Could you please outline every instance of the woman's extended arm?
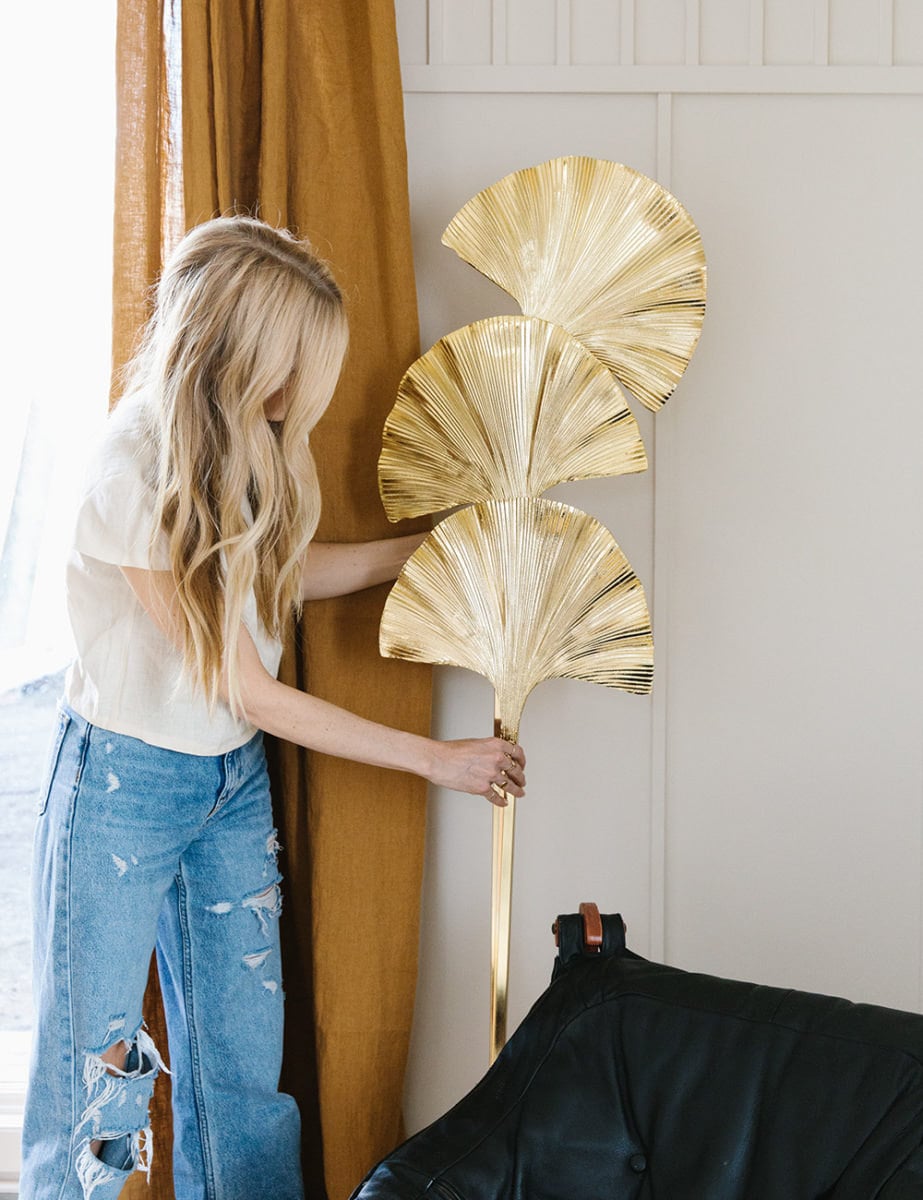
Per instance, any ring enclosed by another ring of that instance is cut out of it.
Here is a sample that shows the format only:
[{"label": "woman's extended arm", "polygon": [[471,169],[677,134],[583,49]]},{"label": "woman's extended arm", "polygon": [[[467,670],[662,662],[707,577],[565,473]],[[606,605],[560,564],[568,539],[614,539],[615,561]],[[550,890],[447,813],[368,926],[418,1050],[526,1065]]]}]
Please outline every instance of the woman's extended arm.
[{"label": "woman's extended arm", "polygon": [[[497,783],[514,796],[524,795],[524,755],[520,747],[496,737],[440,741],[375,723],[274,679],[264,668],[250,634],[242,627],[239,642],[239,674],[242,703],[248,721],[264,731],[316,751],[384,767],[409,771],[447,788],[484,796],[494,803],[505,803],[492,786]],[[123,567],[123,574],[150,617],[174,644],[179,646],[178,607],[171,573]],[[222,680],[221,695],[227,700],[227,688]]]},{"label": "woman's extended arm", "polygon": [[302,575],[302,600],[312,600],[344,595],[395,579],[404,563],[427,535],[423,532],[398,537],[358,543],[310,543]]}]

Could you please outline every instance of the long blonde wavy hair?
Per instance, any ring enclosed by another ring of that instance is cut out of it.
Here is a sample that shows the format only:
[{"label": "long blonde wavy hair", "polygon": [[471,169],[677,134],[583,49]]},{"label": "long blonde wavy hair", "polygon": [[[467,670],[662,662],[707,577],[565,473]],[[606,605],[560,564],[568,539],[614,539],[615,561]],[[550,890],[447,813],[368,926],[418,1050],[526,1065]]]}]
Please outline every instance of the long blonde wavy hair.
[{"label": "long blonde wavy hair", "polygon": [[[251,217],[225,217],[209,221],[189,231],[166,263],[156,291],[154,311],[128,372],[125,396],[140,393],[148,431],[157,449],[154,538],[166,534],[170,565],[182,614],[182,649],[185,671],[201,685],[211,706],[217,699],[222,668],[226,667],[232,711],[242,712],[237,665],[239,631],[250,590],[254,590],[259,620],[269,633],[278,638],[284,623],[299,607],[302,563],[320,514],[320,491],[308,435],[328,405],[340,371],[348,336],[342,296],[329,270],[304,241]],[[270,422],[264,405],[281,390],[286,407],[283,421]]]}]

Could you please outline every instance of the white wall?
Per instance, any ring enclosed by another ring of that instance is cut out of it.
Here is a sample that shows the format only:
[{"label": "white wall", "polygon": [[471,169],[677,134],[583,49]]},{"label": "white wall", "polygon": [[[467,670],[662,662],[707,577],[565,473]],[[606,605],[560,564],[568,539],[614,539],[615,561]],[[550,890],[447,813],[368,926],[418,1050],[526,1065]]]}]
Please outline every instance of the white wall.
[{"label": "white wall", "polygon": [[[657,418],[638,412],[653,467],[645,475],[568,485],[552,492],[600,518],[611,529],[645,584],[654,615],[657,673],[651,699],[560,680],[541,685],[527,705],[520,736],[529,756],[529,794],[520,807],[513,919],[511,1030],[546,984],[553,955],[550,922],[585,898],[626,916],[632,948],[685,967],[914,1009],[923,1008],[923,490],[919,336],[923,266],[923,5],[917,0],[423,0],[398,0],[416,258],[424,345],[468,322],[515,306],[438,241],[450,217],[476,191],[513,170],[562,154],[587,154],[626,162],[672,189],[699,223],[709,262],[709,306],[702,341],[674,396]],[[486,803],[437,792],[431,797],[419,991],[407,1099],[407,1124],[415,1130],[443,1111],[480,1077],[487,1065],[490,815]],[[484,680],[446,669],[438,676],[436,730],[443,737],[490,731],[493,699]]]}]

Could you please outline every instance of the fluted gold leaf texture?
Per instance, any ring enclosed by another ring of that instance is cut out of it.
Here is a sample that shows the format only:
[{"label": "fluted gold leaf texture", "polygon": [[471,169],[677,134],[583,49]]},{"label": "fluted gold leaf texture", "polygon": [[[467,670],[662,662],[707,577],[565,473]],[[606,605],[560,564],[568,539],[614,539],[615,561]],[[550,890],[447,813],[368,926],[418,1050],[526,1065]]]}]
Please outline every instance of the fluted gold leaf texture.
[{"label": "fluted gold leaf texture", "polygon": [[521,498],[475,504],[445,519],[407,561],[386,602],[380,629],[380,650],[387,657],[461,666],[488,677],[496,691],[498,715],[505,730],[516,731],[528,693],[542,680],[554,677],[581,679],[636,693],[648,693],[652,687],[653,647],[649,614],[642,585],[610,533],[597,520],[569,506],[543,499]]},{"label": "fluted gold leaf texture", "polygon": [[697,344],[705,311],[706,281],[705,255],[697,228],[679,201],[656,182],[625,165],[586,157],[561,157],[511,174],[474,196],[453,218],[441,241],[513,296],[525,312],[562,325],[599,357],[633,395],[655,412],[673,392]]},{"label": "fluted gold leaf texture", "polygon": [[561,481],[642,471],[648,465],[639,428],[613,375],[579,342],[559,326],[530,316],[499,316],[476,322],[444,337],[410,367],[401,382],[397,401],[386,423],[379,466],[379,486],[386,513],[391,521],[478,501],[537,495]]}]

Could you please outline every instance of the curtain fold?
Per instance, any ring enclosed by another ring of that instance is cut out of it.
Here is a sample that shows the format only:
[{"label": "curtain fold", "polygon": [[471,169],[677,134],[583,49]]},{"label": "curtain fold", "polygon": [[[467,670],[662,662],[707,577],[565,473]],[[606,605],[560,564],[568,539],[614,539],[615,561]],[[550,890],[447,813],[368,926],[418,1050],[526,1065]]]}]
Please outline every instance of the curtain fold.
[{"label": "curtain fold", "polygon": [[[159,275],[165,253],[181,231],[182,215],[177,206],[178,150],[175,139],[176,125],[169,80],[167,34],[170,24],[170,0],[118,0],[116,36],[116,133],[112,328],[112,386],[110,403],[114,403],[120,391],[120,370],[131,356],[139,332],[149,314],[149,288]],[[151,1105],[151,1125],[157,1132],[157,1154],[149,1188],[142,1174],[136,1173],[122,1191],[125,1198],[172,1200],[172,1137],[169,1075],[161,1074]],[[148,1031],[169,1062],[166,1028],[155,961],[152,957],[143,1009]]]},{"label": "curtain fold", "polygon": [[172,17],[171,0],[119,0],[117,12],[116,74],[117,123],[116,130],[113,281],[113,400],[119,395],[119,372],[131,355],[138,334],[149,313],[148,293],[161,268],[165,253],[182,231],[182,212],[178,202],[179,148],[175,139],[177,114],[171,93],[167,43]]},{"label": "curtain fold", "polygon": [[[389,535],[375,480],[381,432],[401,375],[419,351],[409,220],[402,98],[392,0],[182,0],[182,202],[186,228],[223,211],[246,210],[298,232],[330,263],[348,301],[351,341],[344,374],[328,413],[311,438],[324,494],[319,540],[352,541]],[[309,1197],[346,1198],[366,1170],[401,1138],[401,1099],[415,988],[426,785],[420,780],[274,744],[269,750],[286,893],[282,930],[287,1013],[283,1087],[297,1096],[303,1115],[306,1189]],[[430,727],[430,668],[379,658],[376,634],[386,588],[376,588],[350,597],[311,604],[287,645],[280,677],[369,718],[425,734]],[[116,236],[126,238],[116,269],[125,332],[140,324],[144,291],[159,270],[165,238],[162,214],[170,192],[157,168],[155,129],[170,130],[168,87],[120,90],[120,106],[132,104],[134,115],[119,122],[149,133],[131,147],[145,202],[133,215],[117,194]],[[125,14],[119,57],[156,60],[164,26],[163,0],[119,0]],[[151,1200],[173,1195],[164,1162],[161,1118]],[[115,342],[116,363],[123,360],[131,340],[124,331]],[[128,30],[148,47],[127,44]]]}]

